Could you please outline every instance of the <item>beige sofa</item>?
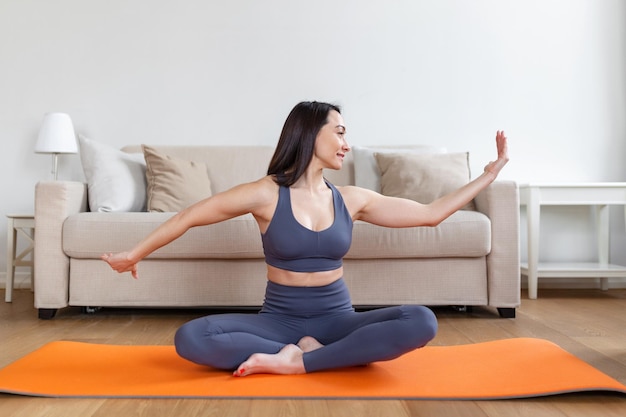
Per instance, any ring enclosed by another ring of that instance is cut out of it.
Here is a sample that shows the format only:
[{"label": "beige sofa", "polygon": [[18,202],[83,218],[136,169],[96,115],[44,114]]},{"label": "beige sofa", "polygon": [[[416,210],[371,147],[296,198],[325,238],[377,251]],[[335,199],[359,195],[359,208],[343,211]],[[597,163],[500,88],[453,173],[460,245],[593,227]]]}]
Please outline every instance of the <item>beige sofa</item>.
[{"label": "beige sofa", "polygon": [[[140,277],[136,281],[127,274],[116,274],[100,258],[101,253],[121,251],[131,247],[172,214],[153,212],[89,212],[88,184],[74,181],[50,181],[37,183],[35,205],[36,236],[35,251],[35,305],[41,318],[52,318],[58,309],[70,306],[101,307],[257,307],[263,303],[266,272],[258,227],[251,216],[243,216],[215,225],[194,228],[181,238],[144,259],[139,265]],[[436,227],[390,229],[359,222],[354,223],[353,246],[344,259],[345,278],[356,307],[378,306],[411,303],[428,305],[487,306],[496,308],[502,317],[513,317],[520,302],[518,189],[514,182],[496,181],[475,199],[476,211],[459,211]],[[273,147],[254,146],[171,146],[158,149],[180,160],[202,161],[205,165],[213,194],[240,183],[264,176]],[[327,172],[327,179],[338,185],[355,184],[355,164],[353,153],[349,153],[342,170]],[[123,149],[132,154],[140,152],[142,148],[136,146]]]}]

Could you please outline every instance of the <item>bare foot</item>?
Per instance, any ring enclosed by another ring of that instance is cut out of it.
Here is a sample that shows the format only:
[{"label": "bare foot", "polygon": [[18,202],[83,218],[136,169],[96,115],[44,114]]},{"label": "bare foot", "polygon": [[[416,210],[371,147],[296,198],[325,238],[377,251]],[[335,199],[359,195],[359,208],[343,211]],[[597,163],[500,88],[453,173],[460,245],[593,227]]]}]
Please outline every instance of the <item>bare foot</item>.
[{"label": "bare foot", "polygon": [[302,338],[301,338],[297,345],[303,352],[310,352],[318,349],[324,346],[324,345],[314,338],[310,336],[306,336]]},{"label": "bare foot", "polygon": [[236,369],[232,376],[245,376],[258,373],[279,374],[302,374],[306,372],[303,360],[303,350],[295,345],[291,344],[284,346],[277,354],[272,354],[256,353],[252,355]]}]

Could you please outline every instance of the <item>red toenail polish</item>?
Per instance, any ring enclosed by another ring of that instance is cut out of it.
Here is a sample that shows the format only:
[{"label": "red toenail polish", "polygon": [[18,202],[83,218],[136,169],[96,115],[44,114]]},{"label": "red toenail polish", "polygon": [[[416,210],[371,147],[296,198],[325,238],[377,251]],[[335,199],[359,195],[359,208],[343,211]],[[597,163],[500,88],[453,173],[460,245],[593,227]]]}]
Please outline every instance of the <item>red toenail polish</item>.
[{"label": "red toenail polish", "polygon": [[245,369],[241,368],[243,369],[240,369],[239,373],[242,374],[245,372]]}]

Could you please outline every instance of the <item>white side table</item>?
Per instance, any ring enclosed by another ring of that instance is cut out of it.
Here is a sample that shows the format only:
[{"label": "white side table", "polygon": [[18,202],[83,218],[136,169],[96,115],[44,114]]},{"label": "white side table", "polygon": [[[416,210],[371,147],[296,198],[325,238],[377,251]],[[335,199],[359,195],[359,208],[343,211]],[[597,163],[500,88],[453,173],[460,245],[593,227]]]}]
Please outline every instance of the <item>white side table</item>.
[{"label": "white side table", "polygon": [[[11,302],[14,283],[15,266],[29,266],[31,269],[31,288],[33,288],[34,276],[34,245],[35,221],[33,215],[13,214],[8,214],[7,241],[7,270],[6,279],[5,302]],[[16,246],[18,233],[26,239],[29,244],[27,248],[20,253],[16,255]],[[30,259],[24,259],[30,254]]]},{"label": "white side table", "polygon": [[[520,198],[520,204],[527,206],[528,262],[521,264],[521,274],[528,276],[528,288],[529,298],[537,299],[537,292],[538,278],[542,277],[561,278],[602,278],[602,289],[608,289],[608,277],[626,278],[626,266],[615,265],[609,264],[609,205],[626,205],[626,183],[620,182],[616,183],[583,183],[561,184],[525,184],[519,186]],[[598,241],[598,262],[590,263],[539,263],[540,208],[547,205],[554,206],[584,205],[597,207],[596,218]]]}]

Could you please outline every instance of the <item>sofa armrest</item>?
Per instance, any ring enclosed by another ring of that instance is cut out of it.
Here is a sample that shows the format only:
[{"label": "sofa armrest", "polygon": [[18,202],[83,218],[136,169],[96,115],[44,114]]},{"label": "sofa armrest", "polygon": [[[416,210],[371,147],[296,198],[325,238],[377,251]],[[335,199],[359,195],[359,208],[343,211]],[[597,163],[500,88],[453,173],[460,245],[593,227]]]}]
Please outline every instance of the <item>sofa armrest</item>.
[{"label": "sofa armrest", "polygon": [[491,251],[487,258],[487,262],[489,297],[489,305],[500,308],[514,308],[520,306],[520,270],[519,237],[520,230],[519,215],[519,192],[517,183],[510,181],[495,181],[475,198],[476,209],[489,217],[491,222]]},{"label": "sofa armrest", "polygon": [[62,242],[62,232],[63,224],[67,217],[73,214],[87,210],[87,185],[81,182],[67,181],[47,181],[38,183],[35,188],[35,227],[36,235],[34,249],[34,289],[35,307],[39,309],[56,309],[68,306],[69,288],[69,259],[63,251]]}]

